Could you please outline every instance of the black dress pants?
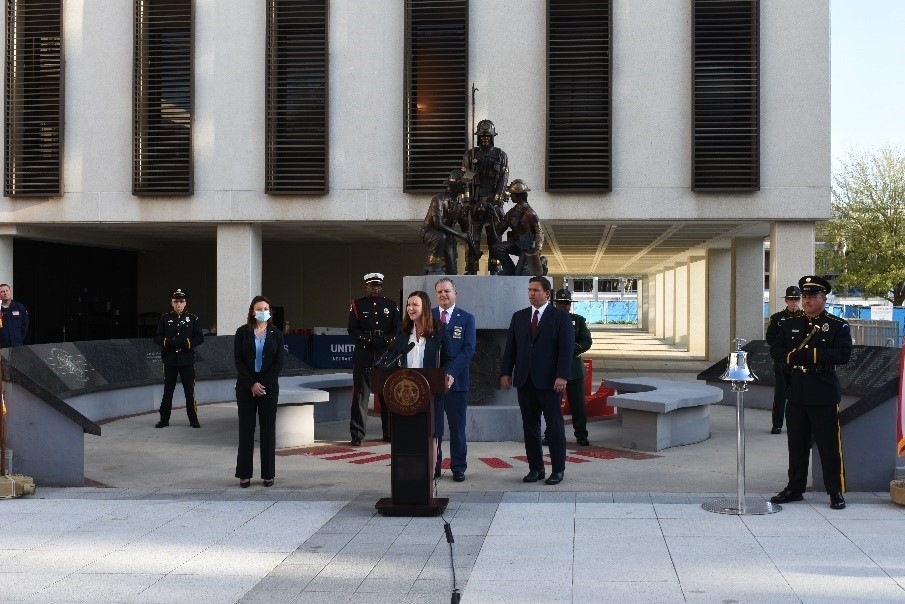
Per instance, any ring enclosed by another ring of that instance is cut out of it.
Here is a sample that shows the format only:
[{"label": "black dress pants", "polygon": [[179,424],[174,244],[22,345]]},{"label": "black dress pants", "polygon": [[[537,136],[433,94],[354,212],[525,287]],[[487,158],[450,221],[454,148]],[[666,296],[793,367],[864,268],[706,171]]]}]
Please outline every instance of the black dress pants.
[{"label": "black dress pants", "polygon": [[197,404],[194,391],[195,385],[195,370],[194,365],[168,365],[164,364],[164,391],[160,407],[160,416],[162,421],[169,422],[172,408],[172,401],[178,377],[182,383],[186,402],[186,412],[190,422],[197,422]]},{"label": "black dress pants", "polygon": [[562,394],[552,390],[537,389],[530,385],[518,388],[518,399],[522,417],[526,456],[527,456],[530,471],[545,471],[541,441],[540,419],[542,414],[548,427],[547,436],[553,473],[564,471],[566,452],[564,422],[561,408]]},{"label": "black dress pants", "polygon": [[812,437],[819,453],[823,471],[824,485],[828,493],[845,492],[844,469],[842,455],[841,428],[839,422],[838,405],[800,405],[790,401],[786,409],[788,447],[789,451],[788,489],[795,493],[803,493],[806,487],[812,442]]},{"label": "black dress pants", "polygon": [[263,480],[273,479],[275,475],[275,423],[277,411],[278,391],[271,390],[266,395],[255,397],[249,392],[236,392],[239,422],[239,441],[236,471],[235,476],[240,479],[250,479],[253,474],[254,439],[256,424],[256,418],[260,423],[260,454],[261,476]]}]

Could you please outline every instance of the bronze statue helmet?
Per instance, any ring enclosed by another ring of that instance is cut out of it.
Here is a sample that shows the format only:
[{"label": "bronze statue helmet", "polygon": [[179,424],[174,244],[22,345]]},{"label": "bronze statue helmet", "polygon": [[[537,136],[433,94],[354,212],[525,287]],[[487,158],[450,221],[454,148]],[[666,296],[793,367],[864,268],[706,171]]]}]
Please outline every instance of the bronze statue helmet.
[{"label": "bronze statue helmet", "polygon": [[510,194],[526,193],[531,190],[527,185],[522,179],[515,179],[507,186],[506,192]]},{"label": "bronze statue helmet", "polygon": [[480,136],[489,136],[493,137],[497,136],[497,132],[495,126],[491,120],[485,120],[487,119],[479,121],[476,127],[475,135]]},{"label": "bronze statue helmet", "polygon": [[465,171],[461,169],[456,169],[451,171],[448,178],[444,183],[448,186],[451,186],[455,184],[465,184],[471,180],[467,175]]}]

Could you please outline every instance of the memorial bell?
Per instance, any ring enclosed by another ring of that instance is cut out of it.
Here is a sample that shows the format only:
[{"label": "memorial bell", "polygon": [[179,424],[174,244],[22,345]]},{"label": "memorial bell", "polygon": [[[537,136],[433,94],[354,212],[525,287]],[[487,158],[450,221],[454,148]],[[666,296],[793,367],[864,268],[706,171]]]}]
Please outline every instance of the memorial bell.
[{"label": "memorial bell", "polygon": [[748,382],[757,380],[757,376],[749,369],[747,362],[748,353],[742,350],[741,346],[746,340],[739,338],[733,340],[736,346],[736,350],[731,352],[728,359],[728,365],[726,370],[720,377],[721,381],[742,382]]}]

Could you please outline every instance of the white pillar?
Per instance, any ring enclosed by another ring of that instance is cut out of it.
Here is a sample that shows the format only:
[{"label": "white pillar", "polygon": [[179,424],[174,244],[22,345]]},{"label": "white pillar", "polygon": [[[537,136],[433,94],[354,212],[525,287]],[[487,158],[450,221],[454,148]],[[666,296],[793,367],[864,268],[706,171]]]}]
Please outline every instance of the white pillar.
[{"label": "white pillar", "polygon": [[707,360],[714,362],[728,355],[731,338],[730,320],[732,289],[731,251],[727,249],[708,249],[707,254],[707,286],[706,290],[707,320]]},{"label": "white pillar", "polygon": [[651,317],[650,316],[650,298],[649,277],[645,276],[637,280],[637,301],[638,327],[641,331],[650,332]]},{"label": "white pillar", "polygon": [[654,309],[654,329],[652,333],[658,338],[662,339],[665,338],[664,323],[665,325],[665,301],[664,297],[665,289],[665,273],[661,271],[654,276],[654,292],[655,296]]},{"label": "white pillar", "polygon": [[689,257],[688,272],[688,352],[697,356],[707,356],[707,341],[708,327],[707,266],[706,257],[702,256]]},{"label": "white pillar", "polygon": [[815,227],[813,222],[772,222],[770,232],[770,312],[774,314],[785,307],[784,299],[786,287],[797,284],[800,278],[814,273],[815,243]]},{"label": "white pillar", "polygon": [[0,266],[4,267],[0,272],[0,283],[6,283],[12,286],[13,297],[15,300],[15,283],[13,283],[13,264],[14,256],[13,252],[14,248],[13,244],[14,238],[12,235],[0,235]]},{"label": "white pillar", "polygon": [[260,224],[240,223],[230,223],[217,225],[217,335],[230,335],[246,321],[249,302],[255,296],[261,294],[262,278],[262,229]]},{"label": "white pillar", "polygon": [[664,275],[664,294],[663,298],[664,302],[664,339],[670,343],[675,344],[675,305],[676,291],[675,287],[676,273],[675,267],[670,266],[665,268]]},{"label": "white pillar", "polygon": [[687,348],[688,344],[688,334],[689,326],[688,317],[689,299],[688,276],[688,264],[678,264],[675,269],[674,331],[674,344]]},{"label": "white pillar", "polygon": [[731,335],[733,339],[739,337],[749,341],[764,338],[764,318],[763,303],[764,281],[764,253],[763,238],[735,238],[732,245],[733,267],[733,284],[732,295],[733,311],[731,316],[733,323]]}]

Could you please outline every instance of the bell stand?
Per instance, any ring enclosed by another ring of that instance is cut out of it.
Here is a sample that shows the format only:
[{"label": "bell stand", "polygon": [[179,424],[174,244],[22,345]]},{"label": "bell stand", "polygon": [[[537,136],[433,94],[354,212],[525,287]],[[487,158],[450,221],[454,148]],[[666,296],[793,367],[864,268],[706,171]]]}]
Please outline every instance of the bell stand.
[{"label": "bell stand", "polygon": [[739,337],[733,340],[737,349],[730,354],[726,372],[721,376],[721,380],[732,382],[732,391],[736,393],[737,422],[737,500],[727,499],[720,499],[706,502],[701,506],[704,510],[716,513],[735,515],[762,515],[775,513],[781,511],[781,505],[772,503],[766,500],[758,499],[749,503],[745,496],[745,448],[744,403],[743,394],[748,390],[747,383],[758,378],[748,369],[747,360],[747,353],[740,348],[747,341]]}]

